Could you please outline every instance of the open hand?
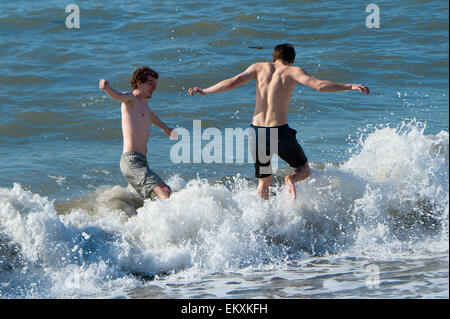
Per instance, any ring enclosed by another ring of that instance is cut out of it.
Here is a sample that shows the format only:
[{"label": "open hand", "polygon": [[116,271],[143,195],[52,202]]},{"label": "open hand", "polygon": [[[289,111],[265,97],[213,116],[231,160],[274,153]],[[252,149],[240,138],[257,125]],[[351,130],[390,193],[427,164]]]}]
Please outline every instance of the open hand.
[{"label": "open hand", "polygon": [[196,93],[201,95],[205,95],[206,94],[206,90],[202,89],[203,88],[193,87],[195,88],[190,88],[188,91],[189,95],[192,96],[193,96],[195,92]]},{"label": "open hand", "polygon": [[174,129],[168,128],[170,129],[164,130],[165,134],[169,136],[171,140],[177,140],[178,138],[178,134],[175,129]]},{"label": "open hand", "polygon": [[369,94],[370,92],[369,88],[362,84],[353,84],[352,86],[352,90],[359,90],[360,92],[364,94],[364,93]]}]

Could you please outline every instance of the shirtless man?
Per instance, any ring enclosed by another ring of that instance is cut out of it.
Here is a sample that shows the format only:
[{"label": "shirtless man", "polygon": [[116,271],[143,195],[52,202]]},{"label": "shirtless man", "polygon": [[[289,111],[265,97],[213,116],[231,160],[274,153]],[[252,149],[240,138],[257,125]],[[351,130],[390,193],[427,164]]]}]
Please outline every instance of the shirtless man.
[{"label": "shirtless man", "polygon": [[[146,156],[147,154],[147,144],[150,134],[150,125],[154,124],[170,137],[173,130],[165,124],[150,110],[147,100],[150,99],[157,86],[158,73],[146,66],[142,66],[134,71],[130,82],[133,92],[128,92],[120,93],[110,87],[108,81],[101,79],[99,83],[99,88],[103,90],[110,98],[121,102],[123,145],[123,152],[120,163],[121,171],[131,186],[145,199],[150,198],[152,191],[161,199],[166,199],[170,197],[171,189],[163,182],[160,177],[149,168]],[[172,136],[176,139],[176,133]]]},{"label": "shirtless man", "polygon": [[[260,136],[266,135],[265,141],[269,141],[272,129],[277,129],[278,143],[277,152],[279,156],[294,168],[293,172],[285,177],[285,181],[290,191],[296,199],[295,183],[305,179],[310,176],[310,168],[306,157],[295,136],[296,132],[288,126],[287,114],[293,89],[299,83],[322,92],[334,92],[348,90],[358,90],[362,93],[369,94],[369,89],[361,84],[345,84],[322,80],[312,77],[301,68],[293,65],[295,58],[295,51],[291,44],[282,44],[275,47],[273,51],[273,62],[262,62],[251,65],[243,72],[231,78],[222,81],[208,88],[204,89],[198,87],[190,88],[187,92],[192,96],[196,93],[202,95],[225,92],[236,88],[256,78],[256,104],[251,127],[256,131],[256,139],[251,146],[256,149],[252,152],[255,157],[255,175],[258,179],[258,193],[264,200],[269,198],[269,187],[273,181],[270,169],[270,161],[262,160],[258,151]],[[266,155],[272,156],[266,147]],[[261,168],[266,168],[263,174]]]}]

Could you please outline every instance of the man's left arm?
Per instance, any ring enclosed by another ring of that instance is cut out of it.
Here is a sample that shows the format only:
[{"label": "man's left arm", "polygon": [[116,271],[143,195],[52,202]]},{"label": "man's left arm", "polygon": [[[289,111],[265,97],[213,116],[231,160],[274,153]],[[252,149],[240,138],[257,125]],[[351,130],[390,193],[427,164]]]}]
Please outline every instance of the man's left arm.
[{"label": "man's left arm", "polygon": [[176,138],[177,135],[171,136],[172,134],[176,134],[176,131],[168,127],[165,123],[161,121],[157,115],[150,110],[150,120],[152,124],[158,127],[167,135],[171,138],[177,139]]},{"label": "man's left arm", "polygon": [[362,93],[369,94],[370,92],[369,88],[362,84],[351,84],[339,83],[331,81],[325,80],[320,80],[310,75],[299,67],[295,67],[294,77],[297,82],[321,92],[334,92],[350,90],[358,90]]}]

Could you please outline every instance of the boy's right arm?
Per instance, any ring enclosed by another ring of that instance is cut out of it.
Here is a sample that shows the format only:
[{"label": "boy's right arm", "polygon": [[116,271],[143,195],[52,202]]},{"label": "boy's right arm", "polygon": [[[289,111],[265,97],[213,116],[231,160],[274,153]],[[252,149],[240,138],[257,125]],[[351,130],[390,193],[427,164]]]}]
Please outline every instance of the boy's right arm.
[{"label": "boy's right arm", "polygon": [[99,88],[103,90],[109,97],[113,99],[121,102],[126,103],[130,101],[135,97],[132,93],[120,93],[115,90],[109,86],[109,81],[107,81],[103,79],[102,78],[99,82]]},{"label": "boy's right arm", "polygon": [[220,93],[232,90],[248,82],[256,77],[256,63],[247,68],[245,71],[231,78],[226,79],[208,88],[204,89],[198,87],[190,88],[187,93],[192,96],[196,93],[202,95],[214,93]]}]

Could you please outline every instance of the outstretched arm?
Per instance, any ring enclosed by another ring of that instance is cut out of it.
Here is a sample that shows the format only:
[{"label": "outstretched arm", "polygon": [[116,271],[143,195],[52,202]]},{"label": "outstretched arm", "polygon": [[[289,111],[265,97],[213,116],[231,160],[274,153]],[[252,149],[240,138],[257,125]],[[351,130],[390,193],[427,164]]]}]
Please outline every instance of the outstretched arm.
[{"label": "outstretched arm", "polygon": [[335,92],[349,90],[358,90],[362,93],[369,94],[370,92],[369,88],[362,84],[347,84],[324,80],[320,80],[311,76],[302,69],[300,68],[296,68],[295,73],[295,77],[297,81],[303,85],[310,87],[321,92]]},{"label": "outstretched arm", "polygon": [[124,103],[128,102],[135,97],[132,93],[120,93],[115,90],[109,86],[109,81],[107,81],[103,79],[102,78],[99,82],[99,88],[103,90],[109,97],[113,99]]},{"label": "outstretched arm", "polygon": [[197,87],[191,88],[187,91],[192,97],[195,93],[203,95],[214,93],[220,93],[228,91],[236,88],[248,82],[256,77],[256,70],[255,63],[249,67],[243,72],[231,78],[222,81],[208,88],[204,89]]},{"label": "outstretched arm", "polygon": [[150,119],[151,123],[158,127],[167,135],[172,139],[177,139],[178,135],[176,131],[168,127],[165,123],[161,121],[157,115],[150,110]]}]

